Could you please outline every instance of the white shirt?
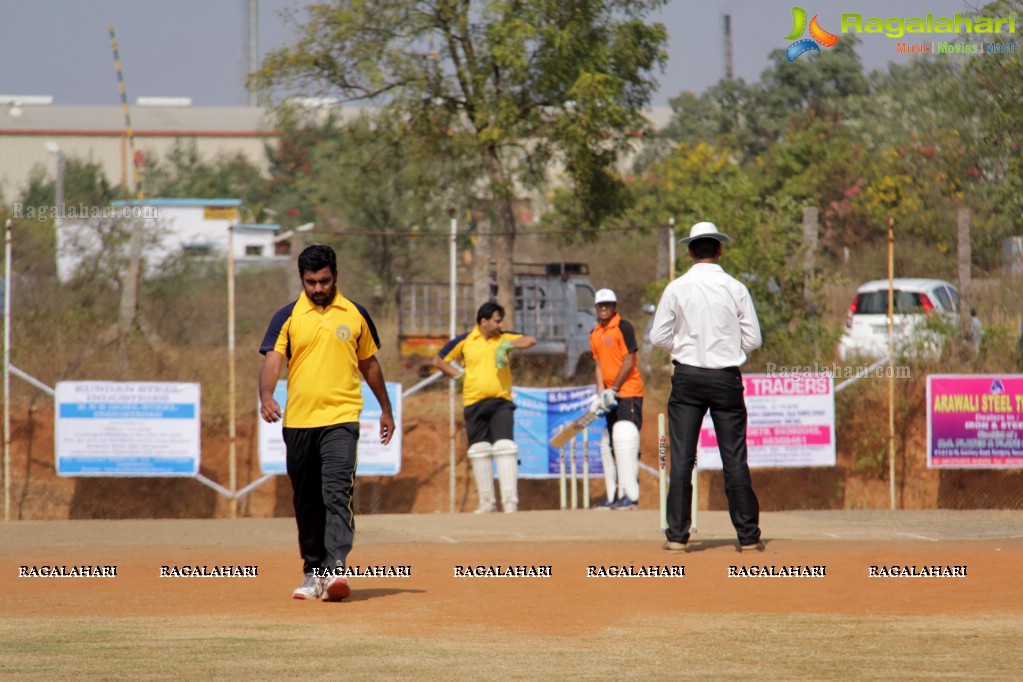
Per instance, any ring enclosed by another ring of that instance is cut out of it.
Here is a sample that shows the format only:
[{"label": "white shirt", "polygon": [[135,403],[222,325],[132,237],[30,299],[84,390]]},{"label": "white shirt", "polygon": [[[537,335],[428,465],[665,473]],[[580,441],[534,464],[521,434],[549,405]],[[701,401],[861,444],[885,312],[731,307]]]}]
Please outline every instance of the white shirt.
[{"label": "white shirt", "polygon": [[751,297],[746,286],[726,273],[719,265],[711,263],[695,263],[685,274],[668,284],[663,293],[656,311],[649,337],[653,345],[669,350],[673,360],[679,363],[703,368],[716,369],[741,366],[745,361],[748,353],[761,346],[762,339],[758,321]]}]

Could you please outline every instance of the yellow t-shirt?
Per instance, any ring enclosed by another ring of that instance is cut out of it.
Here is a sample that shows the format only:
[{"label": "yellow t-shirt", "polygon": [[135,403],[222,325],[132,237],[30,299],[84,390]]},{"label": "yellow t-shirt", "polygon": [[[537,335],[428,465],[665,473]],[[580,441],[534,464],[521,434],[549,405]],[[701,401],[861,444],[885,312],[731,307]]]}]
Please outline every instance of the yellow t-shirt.
[{"label": "yellow t-shirt", "polygon": [[277,351],[286,357],[288,366],[288,396],[282,425],[291,428],[311,428],[358,421],[362,408],[361,383],[358,362],[370,358],[378,352],[380,344],[376,329],[366,309],[347,299],[337,290],[334,300],[324,308],[318,308],[303,292],[297,300],[278,311],[272,319],[260,348],[261,353]]},{"label": "yellow t-shirt", "polygon": [[471,331],[451,339],[438,354],[446,363],[462,357],[465,374],[463,389],[463,405],[468,406],[487,398],[497,397],[511,400],[512,381],[510,365],[498,369],[496,365],[496,350],[502,340],[515,341],[524,335],[513,333],[503,333],[494,337],[489,340],[485,339],[477,326]]}]

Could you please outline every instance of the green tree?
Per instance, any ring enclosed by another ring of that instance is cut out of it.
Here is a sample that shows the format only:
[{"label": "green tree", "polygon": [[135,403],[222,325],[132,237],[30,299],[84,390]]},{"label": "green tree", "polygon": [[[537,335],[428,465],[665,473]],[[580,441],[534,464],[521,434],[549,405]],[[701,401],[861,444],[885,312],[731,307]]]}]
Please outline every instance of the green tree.
[{"label": "green tree", "polygon": [[[24,217],[13,221],[13,255],[12,272],[17,300],[17,324],[12,328],[17,356],[38,376],[48,380],[60,378],[70,356],[95,339],[96,330],[116,315],[116,289],[119,284],[120,269],[109,269],[111,261],[104,252],[96,262],[83,262],[72,282],[66,285],[56,284],[57,229],[67,229],[55,222],[55,180],[40,167],[30,174],[27,185],[14,202],[15,216],[19,210]],[[106,209],[119,195],[117,188],[109,183],[100,165],[74,157],[66,157],[64,172],[64,201],[67,218],[66,223],[108,225],[112,221],[81,219],[82,212],[88,217],[97,209]],[[78,254],[73,243],[63,243],[66,253]],[[49,339],[51,343],[39,343],[39,339]]]},{"label": "green tree", "polygon": [[[30,175],[27,185],[16,202],[21,205],[22,215],[32,215],[36,218],[19,221],[17,256],[26,258],[23,263],[28,276],[55,276],[57,243],[53,218],[56,214],[56,181],[38,166]],[[74,157],[66,157],[64,172],[64,205],[68,215],[78,215],[84,210],[87,214],[94,207],[106,207],[119,196],[117,189],[109,183],[100,165]]]},{"label": "green tree", "polygon": [[754,159],[788,134],[792,117],[804,119],[842,119],[849,99],[869,93],[869,84],[855,49],[859,41],[854,35],[845,35],[834,48],[814,58],[805,58],[789,63],[781,49],[774,50],[769,54],[770,65],[755,83],[748,84],[742,80],[722,80],[698,97],[685,92],[670,101],[674,117],[662,133],[670,139],[692,143],[697,141],[720,142],[741,151],[745,161]]},{"label": "green tree", "polygon": [[591,225],[599,225],[607,216],[621,210],[624,184],[614,169],[619,155],[630,147],[631,135],[646,127],[640,111],[648,102],[655,86],[651,71],[665,64],[666,29],[662,24],[645,22],[650,11],[665,4],[665,0],[589,0],[567,3],[556,0],[485,0],[399,0],[388,2],[342,1],[308,6],[308,20],[298,28],[299,38],[295,44],[269,54],[254,80],[260,88],[336,94],[345,100],[380,104],[385,112],[409,123],[410,133],[425,146],[456,159],[471,160],[486,185],[486,198],[496,214],[499,298],[511,314],[514,309],[512,261],[517,228],[513,200],[519,187],[541,187],[554,160],[561,164],[575,189],[577,215]]},{"label": "green tree", "polygon": [[[99,164],[83,160],[73,156],[65,158],[64,179],[64,201],[68,211],[73,208],[77,211],[79,206],[106,206],[112,200],[118,197],[118,190],[110,184]],[[56,181],[40,168],[36,167],[30,175],[27,186],[20,196],[19,200],[25,207],[32,206],[39,208],[54,206]]]},{"label": "green tree", "polygon": [[143,182],[146,196],[168,198],[226,198],[241,199],[245,210],[249,212],[251,220],[258,220],[262,209],[266,204],[266,179],[260,169],[239,152],[234,154],[219,154],[211,159],[203,159],[194,140],[177,140],[163,160],[150,164],[144,173]]},{"label": "green tree", "polygon": [[421,237],[437,234],[439,227],[447,233],[447,224],[436,220],[437,213],[444,213],[451,189],[469,186],[468,178],[458,178],[456,170],[447,159],[426,152],[408,135],[405,123],[382,116],[364,114],[332,129],[305,152],[307,170],[293,175],[289,188],[303,203],[308,220],[315,222],[318,231],[330,233],[348,257],[354,280],[390,301],[397,275],[412,276],[422,272],[426,264],[419,255],[426,246]]},{"label": "green tree", "polygon": [[[982,178],[985,182],[978,190],[987,189],[986,204],[1000,219],[994,230],[981,236],[982,242],[973,248],[981,247],[981,253],[998,254],[998,239],[1023,231],[1023,127],[1023,54],[1016,52],[1004,54],[984,55],[968,60],[964,76],[979,128],[977,163],[966,168],[967,178]],[[986,16],[1007,16],[1011,13],[1023,16],[1023,0],[1001,0],[981,8],[979,14]],[[992,266],[998,261],[992,258]]]},{"label": "green tree", "polygon": [[[742,165],[735,149],[700,143],[692,146],[680,144],[669,157],[654,165],[632,184],[638,202],[627,218],[635,225],[661,225],[669,215],[675,218],[679,237],[687,234],[690,226],[696,222],[710,220],[734,240],[724,251],[722,266],[747,285],[755,301],[765,339],[765,352],[754,357],[756,365],[768,361],[807,364],[808,358],[824,362],[829,361],[835,333],[822,324],[819,313],[825,304],[819,288],[813,288],[809,307],[800,262],[802,253],[800,217],[803,204],[784,190],[765,190],[759,177],[764,171],[752,164]],[[685,247],[679,247],[677,273],[687,270],[689,262]],[[647,290],[651,300],[656,300],[666,282],[654,282]]]},{"label": "green tree", "polygon": [[[910,272],[930,271],[953,279],[956,265],[950,259],[956,248],[956,208],[973,208],[972,240],[974,264],[988,271],[998,265],[999,241],[1019,219],[1018,172],[1007,171],[1013,157],[1013,142],[1002,135],[1020,127],[1013,110],[1020,72],[1012,72],[1013,54],[959,60],[942,57],[914,59],[872,75],[869,96],[848,98],[843,123],[865,154],[856,194],[847,204],[848,243],[882,243],[888,216],[894,217],[899,244],[896,256]],[[983,8],[979,13],[986,16],[1003,15],[1012,8]]]}]

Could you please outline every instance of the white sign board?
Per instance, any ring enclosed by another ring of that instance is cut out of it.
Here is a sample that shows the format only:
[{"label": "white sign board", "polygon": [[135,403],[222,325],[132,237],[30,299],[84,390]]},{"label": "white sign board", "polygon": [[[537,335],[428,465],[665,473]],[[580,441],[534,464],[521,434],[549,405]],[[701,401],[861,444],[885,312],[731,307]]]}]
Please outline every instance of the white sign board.
[{"label": "white sign board", "polygon": [[195,476],[199,472],[200,446],[200,384],[194,383],[80,381],[57,382],[55,393],[55,453],[57,474],[63,476]]},{"label": "white sign board", "polygon": [[[363,408],[360,418],[360,435],[358,447],[358,464],[356,476],[386,476],[399,474],[401,465],[402,429],[402,388],[400,383],[386,382],[386,388],[392,407],[396,431],[388,445],[381,445],[379,436],[381,408],[371,390],[364,381],[362,387]],[[286,452],[283,440],[283,424],[281,420],[271,425],[259,417],[257,404],[257,416],[259,424],[259,453],[261,470],[265,474],[286,474]],[[287,400],[287,382],[281,379],[275,387],[274,398],[283,409]]]},{"label": "white sign board", "polygon": [[[748,414],[747,437],[749,467],[815,467],[836,465],[835,421],[833,380],[831,374],[744,375],[745,400]],[[697,461],[698,469],[722,469],[718,443],[709,411],[702,426]]]}]

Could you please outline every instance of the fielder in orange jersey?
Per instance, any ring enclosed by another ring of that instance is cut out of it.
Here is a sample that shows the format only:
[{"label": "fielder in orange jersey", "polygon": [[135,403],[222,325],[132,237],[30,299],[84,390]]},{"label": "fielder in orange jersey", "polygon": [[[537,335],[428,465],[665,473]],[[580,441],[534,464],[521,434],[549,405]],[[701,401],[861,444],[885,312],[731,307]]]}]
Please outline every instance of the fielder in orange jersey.
[{"label": "fielder in orange jersey", "polygon": [[603,509],[636,509],[639,501],[638,465],[644,389],[637,362],[638,346],[633,326],[618,314],[616,294],[610,289],[601,289],[595,293],[595,305],[598,323],[590,335],[590,344],[595,364],[596,385],[598,394],[595,400],[606,410],[607,427],[601,437],[601,452],[608,499],[595,507]]}]

